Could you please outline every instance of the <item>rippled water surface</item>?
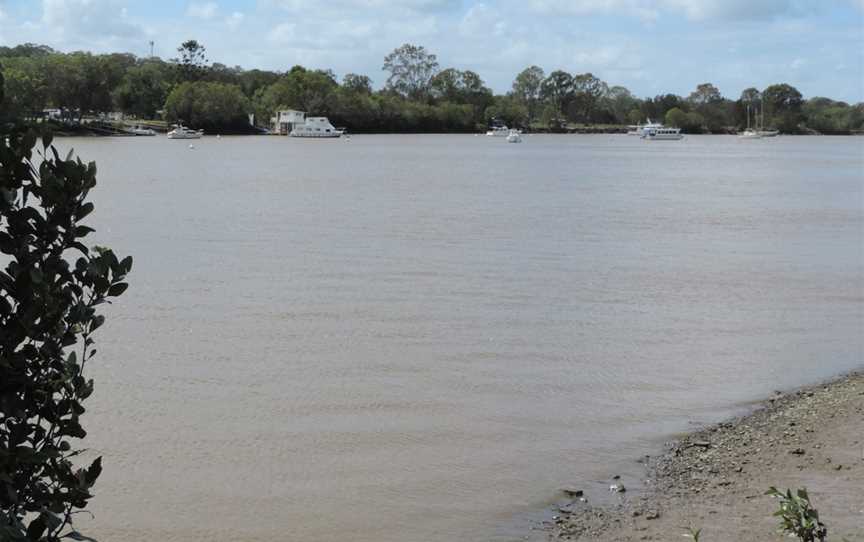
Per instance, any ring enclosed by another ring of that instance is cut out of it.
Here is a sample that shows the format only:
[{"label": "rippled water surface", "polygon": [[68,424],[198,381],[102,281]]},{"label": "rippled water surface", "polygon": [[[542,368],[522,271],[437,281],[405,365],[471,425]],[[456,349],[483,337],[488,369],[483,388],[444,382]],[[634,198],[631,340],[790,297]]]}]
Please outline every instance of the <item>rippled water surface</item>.
[{"label": "rippled water surface", "polygon": [[98,383],[88,411],[89,446],[105,456],[105,468],[85,531],[103,541],[257,541],[448,542],[466,540],[519,540],[533,512],[552,502],[560,485],[603,480],[690,423],[716,420],[748,400],[860,366],[864,357],[864,138],[789,137],[758,141],[706,136],[675,142],[645,142],[624,136],[529,136],[521,146],[474,136],[357,136],[348,141],[311,141],[270,137],[206,138],[193,143],[156,138],[65,139],[58,142],[99,165],[95,240],[136,257],[131,289],[109,311],[92,374]]}]

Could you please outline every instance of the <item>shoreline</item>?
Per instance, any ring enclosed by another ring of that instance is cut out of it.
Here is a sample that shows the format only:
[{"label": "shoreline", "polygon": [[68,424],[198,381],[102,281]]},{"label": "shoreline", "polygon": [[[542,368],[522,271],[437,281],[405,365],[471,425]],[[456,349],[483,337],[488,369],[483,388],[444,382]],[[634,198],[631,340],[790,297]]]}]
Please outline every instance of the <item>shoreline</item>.
[{"label": "shoreline", "polygon": [[779,392],[757,404],[751,412],[686,434],[666,443],[661,455],[641,458],[644,468],[642,479],[612,477],[609,481],[610,493],[602,494],[577,487],[562,489],[562,498],[553,509],[551,518],[535,529],[544,535],[533,540],[565,541],[576,540],[605,541],[680,540],[691,529],[701,529],[701,540],[772,541],[789,540],[777,532],[777,501],[764,494],[771,485],[781,490],[807,487],[813,505],[828,528],[828,540],[864,540],[864,370],[860,370],[785,393]]},{"label": "shoreline", "polygon": [[[573,129],[565,131],[539,130],[532,130],[523,132],[524,134],[549,135],[624,135],[628,132],[626,128],[620,129]],[[350,136],[363,135],[485,135],[484,133],[465,131],[431,131],[421,132],[407,131],[403,132],[373,131],[357,131],[346,133]],[[132,134],[96,132],[84,129],[79,131],[59,130],[54,131],[54,137],[88,137],[99,138],[122,137],[143,137]],[[858,133],[798,133],[780,134],[780,137],[795,137],[806,136],[829,137],[859,137],[864,136],[864,132]],[[279,136],[276,134],[234,131],[219,131],[204,135],[241,136]],[[704,136],[718,135],[735,136],[736,132],[704,133],[693,133],[681,132],[686,136]],[[157,131],[157,137],[166,133]]]}]

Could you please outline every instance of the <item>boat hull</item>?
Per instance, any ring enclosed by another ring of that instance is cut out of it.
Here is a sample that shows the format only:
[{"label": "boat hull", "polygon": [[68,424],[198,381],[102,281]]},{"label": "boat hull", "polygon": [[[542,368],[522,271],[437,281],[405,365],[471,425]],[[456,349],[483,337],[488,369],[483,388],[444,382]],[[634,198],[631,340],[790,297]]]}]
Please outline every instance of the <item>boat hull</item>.
[{"label": "boat hull", "polygon": [[328,139],[339,138],[343,135],[342,132],[316,133],[296,133],[292,131],[289,135],[290,137],[299,138],[322,139]]},{"label": "boat hull", "polygon": [[647,140],[675,141],[684,139],[684,136],[679,134],[677,135],[673,135],[669,135],[653,136],[648,136],[644,138]]}]

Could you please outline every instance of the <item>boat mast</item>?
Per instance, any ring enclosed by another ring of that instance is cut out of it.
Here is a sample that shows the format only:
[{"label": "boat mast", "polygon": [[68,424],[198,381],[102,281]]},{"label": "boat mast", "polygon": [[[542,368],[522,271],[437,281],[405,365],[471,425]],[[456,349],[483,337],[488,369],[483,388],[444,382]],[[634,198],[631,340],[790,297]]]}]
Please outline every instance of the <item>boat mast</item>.
[{"label": "boat mast", "polygon": [[764,130],[764,93],[762,93],[761,95],[760,93],[761,103],[761,109],[762,113],[761,115],[760,130]]}]

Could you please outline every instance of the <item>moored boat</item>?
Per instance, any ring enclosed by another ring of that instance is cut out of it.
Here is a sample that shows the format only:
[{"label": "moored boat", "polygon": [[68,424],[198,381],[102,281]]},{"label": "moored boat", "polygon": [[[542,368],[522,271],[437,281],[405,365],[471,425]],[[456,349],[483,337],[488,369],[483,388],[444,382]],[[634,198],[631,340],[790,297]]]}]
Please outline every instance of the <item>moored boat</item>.
[{"label": "moored boat", "polygon": [[193,130],[186,127],[181,124],[174,124],[172,130],[167,133],[167,137],[170,139],[200,139],[204,134],[204,130]]},{"label": "moored boat", "polygon": [[155,136],[157,132],[152,129],[140,126],[141,125],[136,125],[131,128],[126,130],[131,134],[138,136]]},{"label": "moored boat", "polygon": [[646,130],[642,138],[648,140],[680,140],[684,137],[680,132],[680,128],[660,127],[658,128],[653,128]]},{"label": "moored boat", "polygon": [[343,131],[336,128],[332,125],[327,117],[307,117],[303,123],[298,123],[294,125],[289,134],[290,137],[309,138],[338,138],[342,136]]},{"label": "moored boat", "polygon": [[485,135],[492,137],[507,137],[510,133],[511,130],[502,122],[496,119],[492,119],[488,130]]},{"label": "moored boat", "polygon": [[653,123],[649,117],[646,124],[641,124],[629,125],[627,133],[628,136],[637,136],[641,137],[644,136],[647,130],[655,129],[665,127],[660,123]]},{"label": "moored boat", "polygon": [[306,112],[295,110],[282,110],[277,112],[275,116],[271,118],[271,128],[270,133],[280,135],[286,135],[297,138],[339,138],[347,131],[343,128],[337,128],[332,125],[327,117],[306,117]]},{"label": "moored boat", "polygon": [[742,132],[738,134],[738,139],[760,139],[763,137],[759,131],[750,128],[750,108],[748,104],[746,112],[747,116],[747,128]]}]

